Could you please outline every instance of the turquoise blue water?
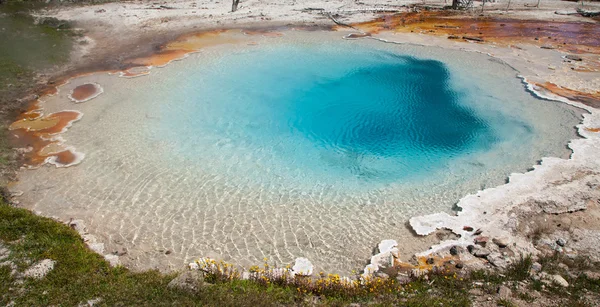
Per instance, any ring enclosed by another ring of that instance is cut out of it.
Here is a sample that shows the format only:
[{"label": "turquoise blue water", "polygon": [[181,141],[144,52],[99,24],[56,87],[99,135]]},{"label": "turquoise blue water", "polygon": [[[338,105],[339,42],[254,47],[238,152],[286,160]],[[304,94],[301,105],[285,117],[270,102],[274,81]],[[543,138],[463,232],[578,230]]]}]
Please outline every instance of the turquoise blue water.
[{"label": "turquoise blue water", "polygon": [[[181,93],[172,103],[163,106],[164,126],[159,135],[168,135],[179,155],[208,164],[227,159],[230,171],[244,175],[255,172],[262,177],[268,173],[281,177],[297,176],[301,180],[317,180],[360,183],[365,182],[384,184],[400,180],[408,180],[444,166],[455,157],[488,149],[505,136],[489,126],[506,124],[479,114],[469,105],[470,97],[466,92],[453,88],[451,84],[452,75],[444,63],[370,48],[347,49],[340,52],[339,47],[317,46],[311,47],[290,44],[270,48],[233,54],[220,61],[206,63],[195,70],[186,72],[185,78],[178,80]],[[262,167],[251,169],[243,161],[251,159],[265,163]]]},{"label": "turquoise blue water", "polygon": [[[350,274],[351,269],[364,267],[374,245],[384,239],[398,239],[403,259],[430,246],[436,238],[417,240],[404,225],[413,216],[451,210],[453,204],[469,193],[504,183],[509,173],[526,171],[544,156],[568,157],[567,141],[576,137],[574,126],[581,121],[580,113],[562,103],[537,99],[526,92],[514,69],[484,54],[403,44],[387,44],[370,39],[348,41],[335,32],[289,31],[279,38],[246,36],[239,32],[229,34],[243,43],[210,47],[166,67],[153,69],[148,76],[129,79],[99,73],[74,80],[43,104],[47,112],[75,108],[85,116],[64,135],[67,144],[86,154],[84,162],[76,167],[57,169],[45,168],[21,174],[19,188],[36,201],[35,210],[67,220],[72,217],[89,220],[90,232],[110,236],[109,249],[127,247],[132,259],[143,268],[181,266],[203,255],[248,266],[268,260],[284,267],[298,257],[309,258],[317,271]],[[65,95],[77,84],[95,82],[104,86],[104,93],[88,103],[74,105]],[[158,257],[157,250],[173,250],[173,254]]]}]

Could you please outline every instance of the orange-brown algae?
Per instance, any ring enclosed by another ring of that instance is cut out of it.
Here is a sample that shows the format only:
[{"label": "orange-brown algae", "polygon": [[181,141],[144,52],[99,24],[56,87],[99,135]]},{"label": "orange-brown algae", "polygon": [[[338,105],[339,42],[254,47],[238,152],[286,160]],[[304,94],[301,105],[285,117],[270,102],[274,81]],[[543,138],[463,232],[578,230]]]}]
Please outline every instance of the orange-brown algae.
[{"label": "orange-brown algae", "polygon": [[250,30],[243,30],[243,33],[250,36],[261,35],[265,37],[268,37],[275,38],[284,36],[284,33],[272,30],[273,29],[254,29]]},{"label": "orange-brown algae", "polygon": [[9,128],[12,133],[12,140],[15,146],[21,148],[25,148],[24,164],[32,167],[39,166],[47,162],[60,166],[69,166],[82,160],[82,155],[74,152],[73,150],[64,146],[60,141],[56,139],[56,135],[66,131],[71,124],[81,118],[82,113],[74,111],[63,111],[32,119],[28,118],[27,115],[22,115],[20,119],[14,122]]},{"label": "orange-brown algae", "polygon": [[219,45],[229,43],[234,43],[238,40],[227,36],[219,35],[227,30],[214,30],[216,31],[211,31],[188,35],[183,36],[174,41],[162,46],[158,53],[145,57],[136,58],[129,61],[127,63],[136,66],[161,67],[166,65],[173,61],[185,58],[188,54],[199,51],[201,49],[206,47]]},{"label": "orange-brown algae", "polygon": [[46,116],[42,116],[34,119],[23,118],[16,121],[9,126],[9,130],[14,130],[21,129],[28,132],[32,132],[43,137],[64,132],[73,122],[79,120],[82,114],[76,111],[60,111],[62,112],[53,113]]},{"label": "orange-brown algae", "polygon": [[88,83],[77,86],[73,89],[69,95],[69,98],[73,101],[77,103],[88,101],[100,95],[103,91],[102,87],[98,84],[94,83]]},{"label": "orange-brown algae", "polygon": [[471,17],[463,16],[447,11],[432,11],[417,13],[404,13],[393,15],[387,15],[372,21],[354,24],[353,26],[363,31],[374,34],[386,31],[397,32],[412,32],[425,33],[433,35],[450,36],[458,38],[471,37],[476,37],[502,45],[511,45],[519,43],[529,43],[541,46],[545,46],[575,53],[589,53],[600,54],[600,27],[599,23],[546,21],[536,20],[525,20],[491,17]]},{"label": "orange-brown algae", "polygon": [[582,103],[588,106],[596,108],[600,108],[600,92],[588,93],[574,90],[560,86],[550,82],[542,83],[534,83],[534,85],[538,87],[546,90],[554,94],[568,99],[574,101]]}]

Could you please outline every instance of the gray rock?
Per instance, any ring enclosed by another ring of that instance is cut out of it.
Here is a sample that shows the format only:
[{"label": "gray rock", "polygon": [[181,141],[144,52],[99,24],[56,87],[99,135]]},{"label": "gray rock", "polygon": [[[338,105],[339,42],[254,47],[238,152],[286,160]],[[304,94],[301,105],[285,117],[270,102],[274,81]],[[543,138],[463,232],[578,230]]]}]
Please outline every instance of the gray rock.
[{"label": "gray rock", "polygon": [[167,286],[168,288],[175,289],[179,289],[187,291],[194,292],[198,291],[204,284],[204,275],[199,271],[187,271],[182,273],[172,280]]},{"label": "gray rock", "polygon": [[561,286],[564,287],[568,287],[569,285],[569,284],[562,276],[558,275],[551,275],[550,278],[551,278],[550,280],[556,284]]},{"label": "gray rock", "polygon": [[503,285],[499,287],[497,291],[498,295],[502,298],[508,298],[512,296],[512,292],[511,289]]},{"label": "gray rock", "polygon": [[31,267],[26,270],[23,274],[24,277],[27,277],[36,279],[40,279],[46,276],[49,272],[53,270],[55,265],[56,261],[49,259],[45,259],[40,261]]},{"label": "gray rock", "polygon": [[467,249],[469,252],[469,253],[473,254],[476,248],[475,245],[469,245],[468,244]]},{"label": "gray rock", "polygon": [[536,262],[534,262],[531,267],[531,270],[535,272],[540,272],[542,269],[542,265],[540,263]]},{"label": "gray rock", "polygon": [[381,272],[377,272],[375,275],[380,278],[384,279],[388,279],[389,277],[389,275],[385,273]]},{"label": "gray rock", "polygon": [[478,248],[473,251],[473,255],[477,257],[483,258],[489,256],[491,252],[488,249],[484,248]]},{"label": "gray rock", "polygon": [[575,55],[566,55],[565,58],[571,60],[576,61],[580,61],[584,60],[579,56]]},{"label": "gray rock", "polygon": [[497,245],[501,248],[503,248],[509,245],[510,243],[509,239],[505,237],[501,237],[503,238],[494,238],[493,237],[492,242]]},{"label": "gray rock", "polygon": [[413,280],[408,276],[399,274],[396,278],[396,279],[399,283],[400,284],[407,284],[411,282]]},{"label": "gray rock", "polygon": [[560,237],[557,241],[556,239],[556,244],[557,244],[562,247],[564,247],[566,245],[567,241],[565,239],[561,238]]},{"label": "gray rock", "polygon": [[501,254],[497,252],[494,252],[487,256],[487,260],[493,265],[498,268],[505,269],[509,266],[510,262]]}]

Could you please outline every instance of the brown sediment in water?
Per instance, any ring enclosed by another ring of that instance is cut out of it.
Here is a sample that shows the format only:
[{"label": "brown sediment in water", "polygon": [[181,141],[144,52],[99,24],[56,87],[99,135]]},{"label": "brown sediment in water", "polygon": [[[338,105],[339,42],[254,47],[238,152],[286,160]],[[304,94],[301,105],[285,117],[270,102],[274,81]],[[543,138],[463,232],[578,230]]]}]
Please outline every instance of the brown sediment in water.
[{"label": "brown sediment in water", "polygon": [[103,91],[102,87],[98,84],[94,83],[85,83],[87,84],[80,85],[74,88],[70,94],[69,93],[69,98],[73,101],[78,103],[87,101],[92,99],[100,95]]},{"label": "brown sediment in water", "polygon": [[228,36],[220,35],[225,32],[233,30],[214,30],[200,33],[181,36],[176,40],[161,47],[159,52],[145,57],[136,58],[128,61],[127,64],[135,66],[156,66],[160,67],[168,64],[173,61],[182,59],[191,53],[196,52],[203,48],[218,45],[237,42],[237,40]]},{"label": "brown sediment in water", "polygon": [[[58,166],[69,166],[81,161],[81,155],[63,145],[61,141],[56,138],[57,135],[67,130],[70,125],[81,118],[82,113],[74,111],[64,111],[42,116],[41,111],[32,107],[30,111],[22,114],[19,119],[10,125],[11,139],[15,147],[24,148],[24,164],[31,167],[39,166],[47,162],[53,163]],[[31,116],[38,113],[37,117]]]},{"label": "brown sediment in water", "polygon": [[250,36],[261,35],[265,37],[280,37],[284,35],[282,32],[266,29],[254,29],[250,30],[243,30],[243,33]]},{"label": "brown sediment in water", "polygon": [[391,15],[387,15],[369,22],[359,23],[353,26],[363,31],[374,34],[386,31],[397,32],[409,32],[426,33],[431,35],[450,36],[454,38],[474,37],[481,38],[487,42],[492,42],[503,45],[511,45],[521,43],[528,43],[573,53],[587,53],[600,54],[600,23],[546,21],[542,20],[526,20],[492,17],[470,17],[447,11],[414,12]]},{"label": "brown sediment in water", "polygon": [[33,119],[23,118],[16,121],[9,126],[9,130],[16,130],[21,129],[29,132],[33,132],[43,137],[52,135],[64,132],[73,122],[80,119],[82,113],[75,111],[62,111]]}]

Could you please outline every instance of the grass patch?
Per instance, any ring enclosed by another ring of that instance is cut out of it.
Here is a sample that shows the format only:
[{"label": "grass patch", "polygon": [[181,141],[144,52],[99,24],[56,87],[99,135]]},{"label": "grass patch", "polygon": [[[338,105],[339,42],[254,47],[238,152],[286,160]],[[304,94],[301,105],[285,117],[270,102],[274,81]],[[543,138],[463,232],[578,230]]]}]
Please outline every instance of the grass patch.
[{"label": "grass patch", "polygon": [[530,270],[532,266],[533,262],[531,255],[525,256],[521,255],[520,260],[516,262],[509,266],[505,273],[508,279],[515,281],[521,281],[526,279],[530,277]]},{"label": "grass patch", "polygon": [[[230,279],[223,275],[205,276],[214,283],[200,287],[198,291],[190,292],[166,287],[175,276],[154,271],[136,273],[122,267],[113,268],[100,256],[89,250],[76,232],[65,225],[47,218],[36,216],[27,210],[12,207],[0,202],[0,242],[11,250],[10,260],[16,263],[20,272],[41,259],[52,259],[56,261],[55,269],[41,280],[24,279],[22,284],[17,283],[8,266],[0,266],[0,305],[12,302],[17,306],[38,306],[57,305],[74,306],[92,299],[101,299],[98,306],[159,306],[163,305],[192,306],[268,306],[309,305],[342,306],[354,303],[388,306],[471,306],[470,293],[474,281],[483,281],[486,295],[494,295],[499,284],[509,285],[527,279],[532,260],[528,256],[515,263],[503,274],[479,271],[473,272],[471,277],[464,280],[454,275],[430,274],[427,279],[421,278],[407,284],[399,284],[395,279],[377,280],[351,287],[341,287],[337,275],[324,276],[315,280],[296,278],[291,282],[273,281],[256,278],[249,280]],[[584,298],[587,294],[600,292],[600,281],[590,279],[583,274],[570,282],[572,286],[557,293],[550,286],[543,290],[540,282],[530,281],[530,287],[537,288],[544,296],[557,297],[557,301],[568,303],[572,306],[586,306]],[[528,294],[518,293],[519,298],[529,303],[535,298]],[[496,301],[501,306],[513,306],[509,299]]]},{"label": "grass patch", "polygon": [[[167,284],[176,276],[152,271],[137,273],[121,267],[113,268],[100,256],[89,250],[76,232],[65,225],[47,218],[36,216],[27,210],[15,208],[0,202],[0,241],[11,250],[10,260],[16,263],[20,272],[39,260],[52,259],[56,261],[55,268],[42,280],[25,279],[23,284],[16,284],[7,266],[0,267],[0,303],[4,305],[14,300],[16,306],[40,306],[55,305],[74,306],[92,299],[101,298],[100,306],[176,305],[181,306],[250,306],[317,305],[347,305],[353,303],[374,303],[384,305],[423,306],[469,306],[468,283],[451,276],[434,275],[428,280],[418,280],[407,285],[400,285],[393,279],[383,282],[378,286],[364,287],[348,290],[334,286],[315,288],[300,280],[298,286],[250,280],[232,280],[216,279],[214,284],[201,287],[197,293],[168,288]],[[304,284],[308,287],[299,289]]]}]

